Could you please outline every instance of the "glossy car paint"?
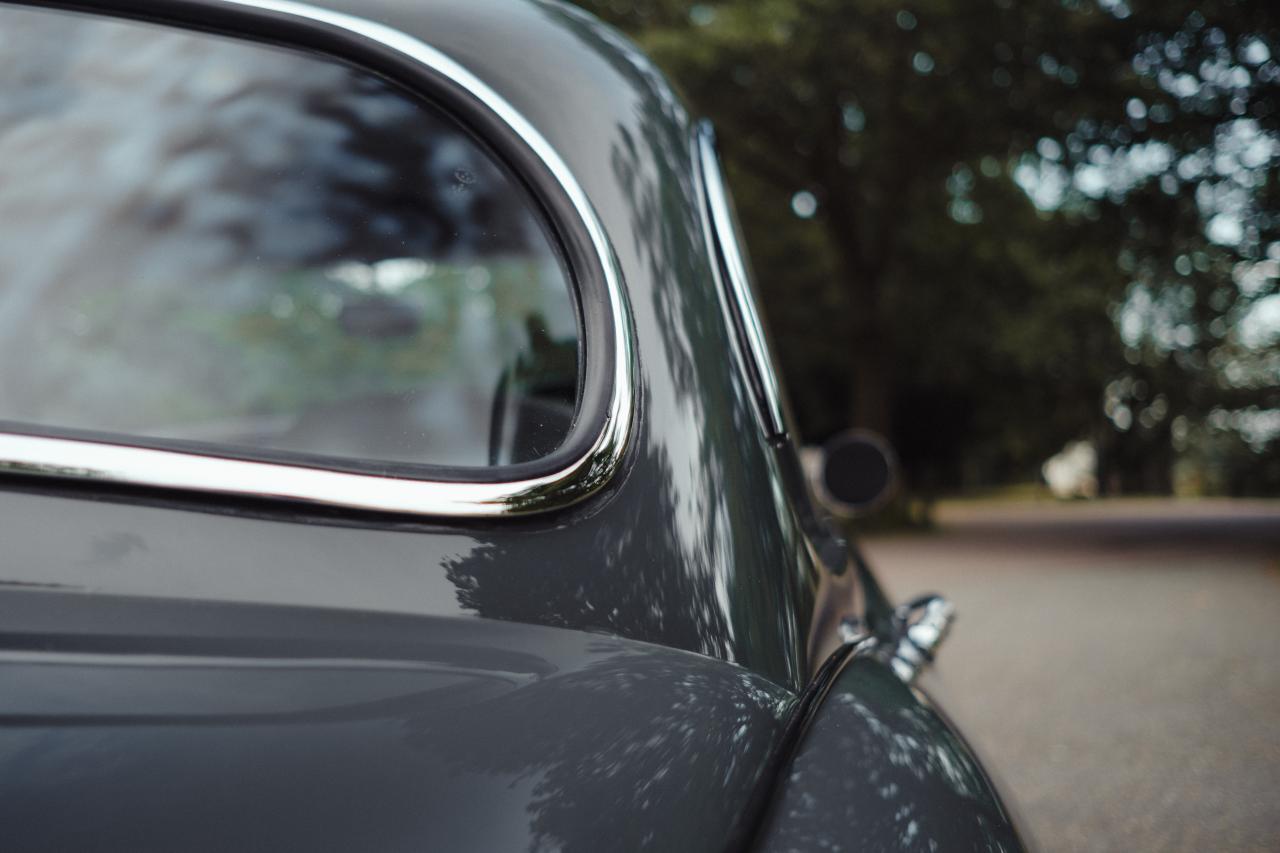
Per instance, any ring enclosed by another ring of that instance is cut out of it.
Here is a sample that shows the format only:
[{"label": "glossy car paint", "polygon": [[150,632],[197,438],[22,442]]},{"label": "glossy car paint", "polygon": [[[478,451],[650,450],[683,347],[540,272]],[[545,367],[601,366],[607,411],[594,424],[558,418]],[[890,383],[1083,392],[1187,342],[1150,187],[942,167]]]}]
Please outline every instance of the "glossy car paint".
[{"label": "glossy car paint", "polygon": [[[219,576],[239,565],[273,589],[274,601],[360,606],[350,587],[375,587],[389,573],[419,584],[390,598],[393,608],[408,613],[455,613],[604,631],[735,661],[793,689],[805,680],[804,644],[813,564],[790,497],[779,484],[777,451],[758,433],[745,384],[729,358],[728,336],[714,291],[693,181],[692,124],[653,68],[622,38],[570,7],[511,0],[453,0],[426,5],[352,2],[344,11],[380,20],[428,41],[500,92],[556,147],[590,197],[618,255],[634,319],[639,367],[636,433],[622,469],[602,493],[568,511],[541,517],[476,522],[376,517],[261,503],[253,522],[195,512],[216,504],[234,515],[250,506],[175,494],[183,509],[168,500],[89,507],[63,489],[42,485],[54,505],[6,495],[27,534],[22,550],[68,582],[110,593],[136,567],[130,593],[165,587],[196,599],[236,595]],[[87,528],[63,522],[66,512],[88,525],[107,512],[114,530],[149,541],[146,548],[131,549],[124,574],[96,572],[87,562],[44,556],[63,547],[66,537],[90,539]],[[155,538],[183,543],[179,565],[149,561]],[[331,585],[297,569],[305,557],[284,558],[302,548],[326,566]],[[47,569],[29,570],[18,560],[11,580],[39,582]],[[228,4],[213,1],[176,6],[227,10]],[[512,62],[510,45],[521,44],[519,62]]]},{"label": "glossy car paint", "polygon": [[[590,198],[618,256],[634,323],[638,370],[634,436],[620,471],[603,490],[571,508],[544,516],[487,521],[427,520],[13,477],[0,484],[5,546],[0,599],[0,824],[9,850],[720,849],[750,844],[796,744],[811,756],[824,719],[843,713],[810,677],[849,631],[890,631],[889,606],[868,572],[812,510],[793,446],[764,439],[720,309],[700,213],[691,119],[655,70],[627,41],[570,6],[524,0],[352,1],[331,7],[384,22],[425,40],[460,63],[507,99],[554,145]],[[869,785],[871,766],[833,753],[825,760],[852,785]],[[911,713],[918,699],[907,689],[877,693],[878,714]],[[921,809],[933,789],[919,779]]]},{"label": "glossy car paint", "polygon": [[1013,820],[987,775],[966,744],[923,692],[904,683],[885,662],[870,653],[855,653],[836,678],[778,790],[760,838],[761,851],[829,850],[902,851],[966,850],[1017,851],[1024,849]]},{"label": "glossy car paint", "polygon": [[717,849],[767,755],[787,691],[749,671],[669,648],[580,632],[507,623],[268,607],[10,592],[0,596],[7,634],[0,658],[0,818],[7,850],[321,851]]}]

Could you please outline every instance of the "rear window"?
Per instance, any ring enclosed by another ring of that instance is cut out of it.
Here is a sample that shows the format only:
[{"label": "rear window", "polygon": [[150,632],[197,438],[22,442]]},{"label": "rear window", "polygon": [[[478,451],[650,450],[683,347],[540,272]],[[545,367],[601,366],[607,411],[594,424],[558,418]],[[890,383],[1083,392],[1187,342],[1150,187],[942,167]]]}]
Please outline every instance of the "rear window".
[{"label": "rear window", "polygon": [[480,467],[530,461],[562,444],[575,417],[580,375],[579,325],[570,279],[551,231],[528,191],[452,118],[373,74],[321,57],[203,34],[66,12],[0,7],[0,422],[6,430],[127,439],[131,444],[206,448],[246,457],[289,455],[333,461]]}]

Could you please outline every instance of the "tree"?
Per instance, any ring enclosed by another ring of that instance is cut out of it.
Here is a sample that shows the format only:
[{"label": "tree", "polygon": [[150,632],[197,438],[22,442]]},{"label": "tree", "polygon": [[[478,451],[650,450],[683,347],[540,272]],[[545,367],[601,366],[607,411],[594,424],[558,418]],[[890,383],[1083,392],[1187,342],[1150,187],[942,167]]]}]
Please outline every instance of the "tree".
[{"label": "tree", "polygon": [[1247,331],[1276,291],[1280,217],[1273,165],[1280,154],[1276,12],[1257,2],[1168,2],[1132,9],[1122,0],[1044,2],[737,0],[695,5],[655,0],[627,5],[591,0],[582,4],[632,33],[716,125],[803,430],[812,439],[853,423],[889,433],[897,444],[919,489],[1025,478],[1068,438],[1090,437],[1101,446],[1119,487],[1168,489],[1172,458],[1196,428],[1214,429],[1225,411],[1228,429],[1249,434],[1260,453],[1280,430],[1280,364],[1269,331]]}]

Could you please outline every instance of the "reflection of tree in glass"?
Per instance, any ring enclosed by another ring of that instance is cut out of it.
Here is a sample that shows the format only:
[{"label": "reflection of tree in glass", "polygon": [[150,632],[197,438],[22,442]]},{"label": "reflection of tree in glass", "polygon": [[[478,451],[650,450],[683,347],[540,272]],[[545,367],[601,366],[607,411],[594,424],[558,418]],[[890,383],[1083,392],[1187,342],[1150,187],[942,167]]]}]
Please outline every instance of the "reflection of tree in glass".
[{"label": "reflection of tree in glass", "polygon": [[0,105],[0,343],[6,353],[39,352],[21,373],[0,374],[0,417],[66,425],[166,433],[171,425],[237,417],[266,418],[339,402],[409,394],[436,380],[455,386],[453,413],[433,412],[408,446],[448,427],[470,435],[483,423],[500,374],[528,345],[527,322],[535,313],[545,318],[543,333],[571,346],[578,336],[567,282],[539,219],[521,189],[455,123],[370,74],[312,56],[209,36],[46,11],[5,9],[0,72],[22,82],[21,95]]}]

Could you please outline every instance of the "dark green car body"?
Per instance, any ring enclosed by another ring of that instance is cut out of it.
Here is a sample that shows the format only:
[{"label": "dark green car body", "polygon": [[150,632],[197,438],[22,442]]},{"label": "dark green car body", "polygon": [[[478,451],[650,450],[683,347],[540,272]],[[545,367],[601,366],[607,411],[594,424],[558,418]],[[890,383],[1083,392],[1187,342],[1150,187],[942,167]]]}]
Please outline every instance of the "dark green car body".
[{"label": "dark green car body", "polygon": [[[528,0],[350,1],[309,6],[377,22],[448,56],[504,99],[543,135],[577,179],[608,237],[624,287],[635,354],[630,429],[615,468],[564,506],[492,519],[390,512],[89,479],[10,464],[0,486],[5,558],[0,574],[0,822],[6,851],[793,850],[1018,850],[1023,845],[1005,806],[968,748],[925,694],[896,675],[889,661],[902,628],[870,572],[811,502],[793,439],[761,430],[752,383],[729,354],[740,345],[717,288],[719,258],[707,225],[695,123],[649,62],[618,34],[569,6]],[[277,3],[174,0],[51,5],[294,46],[353,62],[462,114],[481,109],[415,72],[398,47]]]}]

